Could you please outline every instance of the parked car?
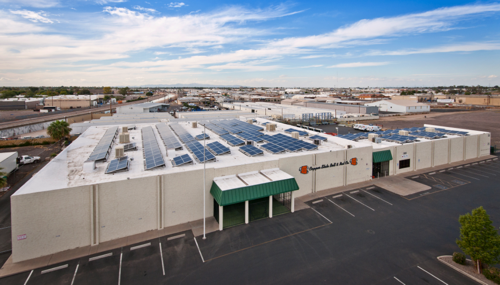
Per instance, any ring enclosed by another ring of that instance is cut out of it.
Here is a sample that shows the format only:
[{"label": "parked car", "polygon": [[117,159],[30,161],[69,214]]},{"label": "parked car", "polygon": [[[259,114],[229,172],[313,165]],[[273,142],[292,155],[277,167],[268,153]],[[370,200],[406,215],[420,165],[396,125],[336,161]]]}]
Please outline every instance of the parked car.
[{"label": "parked car", "polygon": [[40,162],[40,158],[39,156],[35,156],[23,155],[19,158],[19,164],[28,164]]}]

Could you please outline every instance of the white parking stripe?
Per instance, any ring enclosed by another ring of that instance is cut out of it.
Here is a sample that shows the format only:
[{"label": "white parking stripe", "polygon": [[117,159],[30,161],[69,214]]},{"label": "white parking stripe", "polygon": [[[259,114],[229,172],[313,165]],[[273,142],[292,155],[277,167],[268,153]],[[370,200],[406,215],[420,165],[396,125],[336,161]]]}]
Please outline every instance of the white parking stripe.
[{"label": "white parking stripe", "polygon": [[465,165],[463,166],[465,167],[469,167],[471,165],[469,164]]},{"label": "white parking stripe", "polygon": [[199,252],[201,258],[203,263],[205,262],[201,251],[197,242],[196,237],[194,237],[195,242]]},{"label": "white parking stripe", "polygon": [[41,271],[41,274],[49,273],[55,271],[66,268],[68,268],[68,264],[64,264],[66,265],[63,265],[52,268]]},{"label": "white parking stripe", "polygon": [[327,199],[327,200],[338,207],[352,216],[355,217],[355,215],[351,213],[342,207],[338,205],[329,199]]},{"label": "white parking stripe", "polygon": [[78,263],[75,270],[74,275],[72,279],[71,285],[73,285],[75,280],[76,275],[79,267],[79,263]]},{"label": "white parking stripe", "polygon": [[398,281],[400,283],[404,285],[407,285],[398,279],[399,278],[394,277],[394,279]]},{"label": "white parking stripe", "polygon": [[464,166],[458,166],[455,168],[459,169],[463,167]]},{"label": "white parking stripe", "polygon": [[433,175],[437,172],[430,172],[432,173],[428,173],[429,175]]},{"label": "white parking stripe", "polygon": [[355,190],[355,191],[350,192],[350,194],[354,194],[359,193],[359,190]]},{"label": "white parking stripe", "polygon": [[376,188],[374,187],[376,186],[372,186],[365,189],[369,190]]},{"label": "white parking stripe", "polygon": [[439,172],[441,173],[447,171],[445,170],[440,170]]},{"label": "white parking stripe", "polygon": [[472,165],[477,165],[479,163],[472,163]]},{"label": "white parking stripe", "polygon": [[444,284],[448,285],[447,283],[440,279],[435,276],[422,268],[419,266],[417,266],[418,268],[430,275],[436,279]]},{"label": "white parking stripe", "polygon": [[119,271],[118,285],[120,285],[121,281],[121,276],[122,260],[123,252],[121,252],[120,256]]},{"label": "white parking stripe", "polygon": [[111,252],[106,254],[98,256],[97,256],[90,258],[89,257],[89,262],[92,261],[108,257],[113,255],[113,253]]},{"label": "white parking stripe", "polygon": [[472,171],[468,170],[462,170],[468,173],[480,176],[487,178],[489,178],[489,176],[478,174]]},{"label": "white parking stripe", "polygon": [[345,195],[352,199],[368,208],[372,210],[372,211],[376,211],[374,209],[368,206],[356,199],[352,197],[347,194]]},{"label": "white parking stripe", "polygon": [[480,180],[480,179],[466,175],[458,172],[455,172],[454,175],[459,175],[467,177],[472,179],[479,180]]},{"label": "white parking stripe", "polygon": [[339,195],[332,196],[332,198],[339,198],[343,196],[342,194],[337,194]]},{"label": "white parking stripe", "polygon": [[312,204],[314,204],[318,203],[323,202],[323,199],[319,200],[317,200],[312,202]]},{"label": "white parking stripe", "polygon": [[32,270],[29,275],[24,284],[25,285],[27,284],[33,272],[33,270]]},{"label": "white parking stripe", "polygon": [[482,168],[480,169],[469,169],[470,172],[482,172],[480,173],[484,172],[490,175],[497,176],[497,175],[489,171]]},{"label": "white parking stripe", "polygon": [[362,191],[376,198],[381,200],[390,205],[394,205],[389,202],[379,197],[364,190]]},{"label": "white parking stripe", "polygon": [[165,274],[165,270],[163,256],[162,252],[162,248],[161,241],[159,243],[159,247],[161,259],[163,274],[164,276]]},{"label": "white parking stripe", "polygon": [[[413,176],[412,179],[419,178],[419,176]],[[367,187],[367,189],[368,189],[368,188]]]},{"label": "white parking stripe", "polygon": [[180,238],[185,237],[185,234],[182,234],[178,235],[167,238],[167,241],[176,239]]},{"label": "white parking stripe", "polygon": [[325,219],[330,223],[332,223],[330,220],[323,215],[313,208],[310,208]]},{"label": "white parking stripe", "polygon": [[147,243],[141,245],[135,246],[130,248],[131,252],[133,250],[139,249],[145,247],[151,246],[151,242]]},{"label": "white parking stripe", "polygon": [[449,168],[448,170],[453,170],[455,168],[451,167],[453,168]]}]

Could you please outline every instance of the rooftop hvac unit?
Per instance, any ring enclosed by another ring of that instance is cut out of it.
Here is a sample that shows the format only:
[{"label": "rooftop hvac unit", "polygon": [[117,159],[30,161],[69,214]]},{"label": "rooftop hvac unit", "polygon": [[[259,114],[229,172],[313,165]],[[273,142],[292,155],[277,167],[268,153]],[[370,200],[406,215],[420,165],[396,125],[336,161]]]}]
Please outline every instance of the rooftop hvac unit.
[{"label": "rooftop hvac unit", "polygon": [[373,138],[375,139],[374,142],[378,144],[380,144],[382,141],[382,139],[378,137],[375,137],[377,138]]},{"label": "rooftop hvac unit", "polygon": [[276,124],[267,124],[266,127],[266,131],[272,132],[276,131]]},{"label": "rooftop hvac unit", "polygon": [[372,134],[368,134],[368,139],[373,142],[375,141],[375,140],[378,136],[378,134],[376,134],[370,133]]},{"label": "rooftop hvac unit", "polygon": [[350,149],[354,146],[351,145],[347,145],[347,148]]},{"label": "rooftop hvac unit", "polygon": [[117,146],[115,149],[115,156],[116,158],[120,158],[124,156],[124,147],[120,145],[121,146]]},{"label": "rooftop hvac unit", "polygon": [[272,117],[273,119],[278,120],[282,119],[282,116],[281,115],[273,114]]},{"label": "rooftop hvac unit", "polygon": [[125,126],[123,127],[122,128],[122,133],[127,133],[128,132],[128,128],[129,127]]},{"label": "rooftop hvac unit", "polygon": [[252,119],[248,119],[250,120],[247,120],[248,125],[249,124],[253,124],[253,120]]},{"label": "rooftop hvac unit", "polygon": [[197,122],[195,121],[196,122],[192,122],[192,128],[197,128]]},{"label": "rooftop hvac unit", "polygon": [[245,143],[248,145],[256,146],[255,145],[255,141],[250,141],[250,140]]},{"label": "rooftop hvac unit", "polygon": [[321,140],[317,139],[315,139],[313,140],[315,145],[320,145],[321,144]]},{"label": "rooftop hvac unit", "polygon": [[429,127],[428,127],[424,130],[427,132],[435,132],[435,128]]},{"label": "rooftop hvac unit", "polygon": [[299,139],[299,133],[297,132],[292,132],[291,135],[293,138],[298,139]]},{"label": "rooftop hvac unit", "polygon": [[408,136],[409,134],[409,132],[405,130],[400,130],[398,134],[402,136]]},{"label": "rooftop hvac unit", "polygon": [[130,136],[128,132],[126,132],[119,135],[119,143],[124,143],[122,144],[129,143],[130,143]]}]

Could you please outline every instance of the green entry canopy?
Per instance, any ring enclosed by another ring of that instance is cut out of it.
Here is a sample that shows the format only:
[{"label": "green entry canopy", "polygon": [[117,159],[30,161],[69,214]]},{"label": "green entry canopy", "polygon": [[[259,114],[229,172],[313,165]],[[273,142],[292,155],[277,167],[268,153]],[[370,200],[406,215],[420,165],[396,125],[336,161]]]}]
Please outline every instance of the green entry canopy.
[{"label": "green entry canopy", "polygon": [[390,150],[383,150],[385,151],[373,152],[373,163],[378,163],[393,160],[392,155]]},{"label": "green entry canopy", "polygon": [[269,170],[259,171],[242,174],[219,177],[215,177],[210,191],[211,194],[220,206],[225,206],[242,202],[261,198],[283,193],[299,190],[299,187],[294,177],[278,169],[271,169]]}]

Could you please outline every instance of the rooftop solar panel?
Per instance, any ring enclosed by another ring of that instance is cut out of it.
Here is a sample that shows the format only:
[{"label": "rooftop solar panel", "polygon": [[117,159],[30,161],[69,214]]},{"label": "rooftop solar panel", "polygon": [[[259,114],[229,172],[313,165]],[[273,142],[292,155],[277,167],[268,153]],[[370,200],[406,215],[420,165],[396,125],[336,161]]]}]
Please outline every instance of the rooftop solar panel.
[{"label": "rooftop solar panel", "polygon": [[186,146],[194,156],[196,160],[200,163],[202,163],[206,161],[212,161],[216,160],[215,156],[199,142],[197,141],[192,141],[186,144]]},{"label": "rooftop solar panel", "polygon": [[308,139],[317,140],[327,141],[327,138],[317,135],[316,135],[309,137],[310,138]]},{"label": "rooftop solar panel", "polygon": [[195,138],[184,129],[181,125],[177,124],[170,124],[170,126],[175,133],[179,136],[180,140],[185,143],[196,140],[195,139]]},{"label": "rooftop solar panel", "polygon": [[253,156],[262,155],[263,153],[263,151],[252,145],[246,145],[239,148],[239,150],[245,154],[245,155],[253,157]]},{"label": "rooftop solar panel", "polygon": [[128,170],[129,166],[129,163],[128,158],[127,156],[112,160],[108,165],[107,170],[106,168],[105,174],[107,174],[114,173],[119,171]]},{"label": "rooftop solar panel", "polygon": [[178,150],[182,149],[182,145],[175,136],[174,134],[168,126],[164,124],[157,124],[156,127],[160,136],[162,139],[166,148],[169,149],[173,149]]},{"label": "rooftop solar panel", "polygon": [[232,146],[236,146],[241,145],[245,143],[244,141],[229,134],[224,135],[220,136],[225,141]]},{"label": "rooftop solar panel", "polygon": [[289,133],[295,132],[298,132],[300,136],[308,136],[308,133],[304,131],[298,130],[291,128],[287,129],[283,131]]},{"label": "rooftop solar panel", "polygon": [[87,161],[95,161],[106,160],[108,156],[111,149],[111,146],[118,132],[118,127],[113,127],[108,129],[107,129],[105,133],[101,139],[92,152]]},{"label": "rooftop solar panel", "polygon": [[172,163],[174,167],[176,167],[187,164],[192,164],[193,162],[192,158],[187,154],[183,154],[185,155],[178,156],[173,158],[173,162]]},{"label": "rooftop solar panel", "polygon": [[130,143],[123,145],[124,149],[124,151],[136,150],[137,148],[137,147],[136,143]]},{"label": "rooftop solar panel", "polygon": [[216,141],[208,144],[207,143],[207,148],[211,150],[215,155],[220,155],[228,153],[230,153],[230,149],[219,142]]},{"label": "rooftop solar panel", "polygon": [[261,145],[261,149],[262,148],[267,151],[272,153],[275,154],[281,153],[286,151],[286,149],[282,147],[272,143],[269,143]]},{"label": "rooftop solar panel", "polygon": [[145,162],[144,160],[145,165],[145,169],[148,170],[161,166],[165,166],[165,162],[162,154],[157,142],[155,134],[152,127],[149,126],[142,128],[143,151]]},{"label": "rooftop solar panel", "polygon": [[199,140],[210,139],[210,136],[207,134],[200,134],[194,137],[196,138],[194,139]]}]

